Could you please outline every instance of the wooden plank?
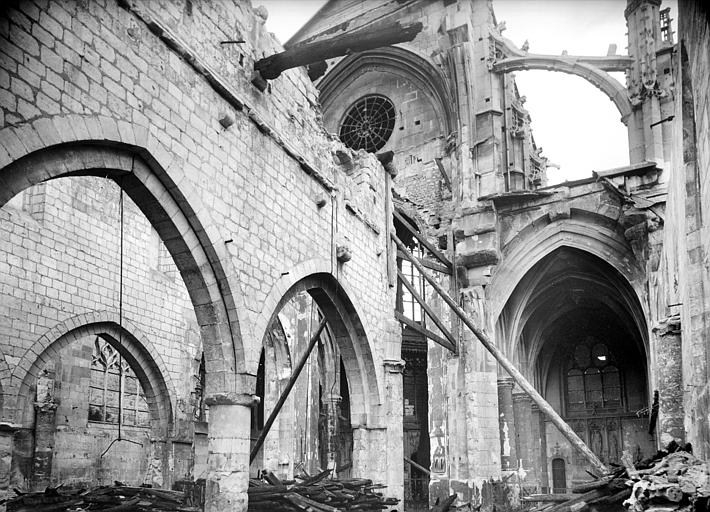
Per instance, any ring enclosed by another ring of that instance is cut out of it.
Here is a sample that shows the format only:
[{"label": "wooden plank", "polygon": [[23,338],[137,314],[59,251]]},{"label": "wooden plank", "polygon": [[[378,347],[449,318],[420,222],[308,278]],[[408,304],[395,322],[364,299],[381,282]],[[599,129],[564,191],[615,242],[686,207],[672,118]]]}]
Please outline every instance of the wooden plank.
[{"label": "wooden plank", "polygon": [[548,417],[560,431],[587,459],[594,467],[606,474],[610,473],[608,469],[552,407],[537,391],[522,374],[505,356],[482,329],[475,325],[465,312],[450,296],[442,286],[433,279],[397,236],[393,234],[393,239],[400,250],[404,252],[407,258],[438,293],[454,312],[471,331],[481,343],[494,357],[498,362]]},{"label": "wooden plank", "polygon": [[426,474],[427,475],[431,475],[431,472],[426,468],[420,465],[409,458],[405,456],[406,457],[403,457],[404,461],[411,465],[413,467]]},{"label": "wooden plank", "polygon": [[435,247],[396,210],[394,210],[393,213],[395,217],[421,244],[449,269],[450,272],[453,272],[453,265],[440,250]]},{"label": "wooden plank", "polygon": [[253,68],[259,72],[264,79],[275,79],[285,70],[314,63],[349,54],[392,45],[398,43],[412,41],[424,26],[419,22],[403,25],[399,21],[385,25],[381,24],[364,29],[318,41],[297,45],[284,51],[256,61]]},{"label": "wooden plank", "polygon": [[421,305],[424,310],[444,336],[451,344],[454,348],[452,352],[457,353],[457,343],[455,339],[443,322],[420,295],[402,272],[398,269],[397,273],[400,280],[405,286],[417,302]]},{"label": "wooden plank", "polygon": [[395,311],[395,318],[399,321],[404,324],[447,349],[455,353],[455,347],[451,345],[448,341],[410,319],[398,311]]},{"label": "wooden plank", "polygon": [[256,441],[254,446],[250,454],[250,464],[255,459],[283,405],[288,397],[319,338],[327,322],[323,317],[316,331],[310,340],[306,349],[292,372],[290,379],[275,406]]},{"label": "wooden plank", "polygon": [[435,162],[448,188],[451,190],[452,186],[450,178],[446,169],[442,162],[442,158],[435,158]]},{"label": "wooden plank", "polygon": [[[443,273],[448,275],[452,275],[451,270],[444,265],[440,263],[430,260],[426,258],[417,258],[423,266],[432,270]],[[402,254],[401,251],[397,251],[397,257],[404,258],[403,252]]]}]

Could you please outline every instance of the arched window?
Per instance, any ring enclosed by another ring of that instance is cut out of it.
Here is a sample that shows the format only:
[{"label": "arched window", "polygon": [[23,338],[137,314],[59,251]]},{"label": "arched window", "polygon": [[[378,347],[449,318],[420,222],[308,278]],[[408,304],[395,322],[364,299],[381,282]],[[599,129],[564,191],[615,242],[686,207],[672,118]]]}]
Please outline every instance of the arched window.
[{"label": "arched window", "polygon": [[92,422],[118,424],[119,418],[119,405],[121,409],[121,425],[146,427],[150,426],[150,413],[143,389],[135,374],[128,364],[111,345],[98,335],[94,341],[94,349],[91,366],[91,379],[89,393],[89,410],[88,419]]},{"label": "arched window", "polygon": [[594,411],[602,409],[618,409],[622,404],[622,394],[620,374],[619,370],[614,364],[614,358],[605,344],[598,343],[592,346],[588,344],[580,344],[576,346],[570,360],[570,367],[566,374],[567,410],[570,414]]},{"label": "arched window", "polygon": [[[401,312],[408,318],[425,326],[425,317],[423,308],[406,287],[399,281],[398,286],[400,291],[401,307]],[[426,289],[427,285],[425,279],[411,262],[403,258],[399,261],[402,273],[412,285],[415,290],[420,296],[425,298],[427,293]],[[411,251],[414,256],[418,258],[424,257],[424,253],[418,244]]]}]

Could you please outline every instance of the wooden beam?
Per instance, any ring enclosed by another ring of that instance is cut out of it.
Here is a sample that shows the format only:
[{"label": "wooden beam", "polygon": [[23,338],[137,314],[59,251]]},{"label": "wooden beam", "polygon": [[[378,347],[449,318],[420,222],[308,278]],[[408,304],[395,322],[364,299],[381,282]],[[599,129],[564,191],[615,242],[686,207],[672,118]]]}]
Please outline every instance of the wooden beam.
[{"label": "wooden beam", "polygon": [[[452,272],[444,265],[426,258],[418,258],[419,262],[425,267],[435,271],[443,273],[448,275],[452,275]],[[397,250],[397,256],[401,258],[405,258],[404,254]]]},{"label": "wooden beam", "polygon": [[450,344],[450,342],[429,330],[423,327],[418,323],[410,319],[400,312],[395,310],[395,318],[400,322],[406,325],[426,337],[439,344],[450,351],[455,352],[455,347]]},{"label": "wooden beam", "polygon": [[393,213],[395,217],[419,242],[453,273],[453,265],[440,250],[435,247],[398,212],[394,209]]},{"label": "wooden beam", "polygon": [[426,474],[427,475],[431,475],[431,472],[426,468],[415,462],[409,458],[405,456],[406,457],[403,457],[404,461],[411,465],[413,467]]},{"label": "wooden beam", "polygon": [[321,333],[325,327],[327,322],[323,317],[316,331],[311,338],[305,350],[297,364],[293,370],[290,378],[286,386],[258,437],[250,454],[250,464],[255,459],[284,403],[288,397],[320,336]]},{"label": "wooden beam", "polygon": [[414,298],[422,307],[426,313],[431,319],[444,336],[451,344],[454,347],[452,351],[457,354],[457,350],[456,348],[457,344],[456,340],[438,316],[430,307],[400,270],[397,270],[398,277]]},{"label": "wooden beam", "polygon": [[404,244],[397,236],[393,234],[393,239],[400,250],[404,252],[409,260],[456,314],[515,381],[549,418],[574,447],[578,449],[593,466],[606,474],[609,470],[540,394],[536,390],[516,367],[504,355],[483,330],[476,326],[461,307],[453,300],[442,286],[434,280],[417,260],[408,250]]},{"label": "wooden beam", "polygon": [[277,78],[285,70],[318,62],[333,58],[404,42],[412,41],[422,29],[423,25],[419,22],[403,25],[399,22],[396,22],[355,31],[323,40],[298,45],[281,52],[259,60],[255,62],[254,69],[259,72],[263,78],[269,80]]}]

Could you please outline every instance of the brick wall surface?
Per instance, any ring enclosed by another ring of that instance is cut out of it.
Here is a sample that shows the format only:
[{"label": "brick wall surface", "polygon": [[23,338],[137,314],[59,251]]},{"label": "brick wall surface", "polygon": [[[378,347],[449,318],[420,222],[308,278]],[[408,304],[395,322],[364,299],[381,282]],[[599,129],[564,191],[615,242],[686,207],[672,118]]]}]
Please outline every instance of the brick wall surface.
[{"label": "brick wall surface", "polygon": [[[111,0],[56,2],[14,1],[0,21],[0,169],[28,154],[56,144],[96,139],[140,151],[141,157],[164,170],[163,182],[173,197],[176,186],[192,214],[187,223],[203,226],[200,241],[187,242],[195,255],[196,244],[225,270],[231,294],[222,298],[230,315],[237,314],[239,323],[231,322],[237,365],[249,378],[217,380],[214,371],[228,364],[223,357],[207,357],[208,386],[214,391],[251,393],[266,320],[291,282],[316,271],[336,274],[362,322],[354,366],[369,369],[358,397],[372,427],[382,421],[377,408],[384,396],[381,361],[385,354],[396,354],[400,336],[390,317],[394,297],[386,282],[385,173],[374,158],[364,159],[346,177],[330,155],[335,145],[320,127],[315,90],[302,69],[287,71],[262,93],[250,84],[253,61],[278,49],[264,28],[263,17],[244,2],[118,2]],[[75,182],[76,178],[43,184],[46,201],[36,200],[40,188],[31,192],[32,206],[26,213],[4,208],[2,220],[13,232],[3,231],[3,318],[0,348],[10,367],[28,351],[40,336],[78,312],[116,309],[116,203],[103,200],[96,181]],[[146,248],[127,260],[126,310],[156,346],[181,397],[186,397],[185,371],[190,368],[196,347],[184,294],[173,271],[153,264],[162,251],[144,218],[135,215],[126,236]],[[16,192],[57,171],[29,167],[26,174],[1,175]],[[228,330],[205,325],[199,316],[206,351],[223,350],[207,332],[229,339]],[[333,260],[335,242],[350,244],[353,259],[342,266]],[[7,404],[18,385],[9,376],[1,381]],[[152,206],[138,196],[137,206],[150,216]],[[316,199],[332,193],[324,208],[316,207]],[[227,115],[235,121],[227,130],[218,121]],[[220,41],[245,39],[241,45],[220,45]],[[12,412],[6,407],[5,420],[13,422]],[[200,270],[213,272],[205,261]]]}]

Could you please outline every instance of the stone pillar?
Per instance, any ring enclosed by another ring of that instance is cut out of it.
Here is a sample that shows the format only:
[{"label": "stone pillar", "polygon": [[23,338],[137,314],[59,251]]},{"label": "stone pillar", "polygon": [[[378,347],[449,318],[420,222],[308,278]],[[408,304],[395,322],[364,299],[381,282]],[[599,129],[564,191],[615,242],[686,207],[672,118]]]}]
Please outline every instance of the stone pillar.
[{"label": "stone pillar", "polygon": [[550,489],[548,469],[547,446],[547,419],[544,413],[538,410],[538,415],[540,434],[540,475],[541,493],[549,493]]},{"label": "stone pillar", "polygon": [[222,396],[208,398],[206,402],[209,406],[208,457],[208,472],[206,484],[205,512],[241,511],[247,509],[247,495],[249,476],[250,433],[251,409],[254,397],[250,395]]},{"label": "stone pillar", "polygon": [[681,443],[685,441],[683,395],[682,354],[680,320],[677,316],[666,319],[659,327],[654,329],[656,346],[655,372],[656,388],[658,392],[658,409],[657,438],[663,448],[672,440]]},{"label": "stone pillar", "polygon": [[37,402],[35,405],[35,423],[32,477],[31,482],[31,490],[43,490],[50,485],[55,433],[56,429],[56,417],[57,403],[50,401],[46,402]]},{"label": "stone pillar", "polygon": [[509,377],[498,378],[497,384],[498,388],[499,416],[500,442],[501,464],[501,470],[506,471],[516,470],[517,466],[516,445],[515,438],[515,422],[514,415],[512,391],[514,383],[513,379]]},{"label": "stone pillar", "polygon": [[340,411],[340,405],[343,398],[337,394],[332,394],[324,398],[326,403],[327,411],[327,469],[339,469],[335,467],[337,453],[338,431],[338,419]]},{"label": "stone pillar", "polygon": [[405,362],[400,359],[384,360],[385,372],[386,398],[386,408],[387,442],[386,446],[387,468],[387,474],[386,483],[388,496],[398,498],[400,502],[397,510],[403,510],[404,491],[403,430],[403,373]]},{"label": "stone pillar", "polygon": [[513,404],[515,423],[516,453],[517,455],[517,469],[525,470],[519,473],[522,479],[524,472],[527,473],[521,483],[521,485],[529,486],[527,477],[536,463],[532,456],[533,451],[532,448],[533,441],[532,432],[531,398],[525,393],[513,393]]},{"label": "stone pillar", "polygon": [[531,419],[530,423],[531,437],[531,467],[528,469],[529,473],[527,479],[528,484],[537,488],[537,492],[540,492],[540,487],[542,486],[541,475],[546,467],[542,465],[541,451],[543,431],[541,431],[540,418],[541,413],[536,403],[532,402],[530,407]]},{"label": "stone pillar", "polygon": [[0,501],[10,496],[11,483],[10,478],[12,473],[11,469],[13,448],[13,437],[17,426],[8,423],[0,422]]}]

